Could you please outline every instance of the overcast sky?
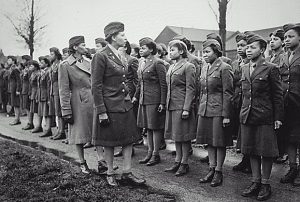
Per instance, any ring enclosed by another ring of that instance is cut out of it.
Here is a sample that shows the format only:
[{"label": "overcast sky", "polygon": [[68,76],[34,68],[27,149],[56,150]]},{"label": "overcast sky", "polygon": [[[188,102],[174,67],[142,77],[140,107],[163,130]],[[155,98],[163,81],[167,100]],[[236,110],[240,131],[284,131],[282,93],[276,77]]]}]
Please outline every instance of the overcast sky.
[{"label": "overcast sky", "polygon": [[[149,1],[137,0],[36,0],[40,2],[42,11],[45,15],[40,22],[48,25],[46,32],[42,39],[40,47],[37,46],[34,54],[35,58],[41,55],[49,54],[49,47],[55,46],[61,49],[68,46],[68,41],[70,37],[77,35],[85,35],[87,47],[93,48],[95,38],[104,36],[103,29],[105,25],[112,21],[122,21],[125,25],[125,30],[128,40],[132,43],[137,43],[140,38],[148,36],[154,39],[163,29],[167,25],[199,28],[206,29],[219,29],[215,17],[208,4],[208,0],[153,0]],[[231,0],[228,7],[227,18],[227,30],[236,31],[254,30],[279,26],[291,22],[300,22],[300,0]],[[18,16],[20,12],[20,6],[23,0],[0,0],[0,47],[6,55],[10,54],[21,55],[30,53],[23,44],[17,41],[17,37],[11,25],[2,14],[7,13],[11,16]],[[217,12],[217,0],[209,0]]]}]

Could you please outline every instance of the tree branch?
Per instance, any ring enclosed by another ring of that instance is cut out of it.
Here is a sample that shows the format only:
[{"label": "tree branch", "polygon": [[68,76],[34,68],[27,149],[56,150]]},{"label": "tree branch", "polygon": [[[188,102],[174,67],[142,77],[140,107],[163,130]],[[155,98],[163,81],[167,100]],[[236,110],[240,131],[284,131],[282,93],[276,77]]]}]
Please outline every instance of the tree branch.
[{"label": "tree branch", "polygon": [[[219,24],[218,16],[214,9],[213,8],[209,0],[207,0],[209,6],[215,16],[217,23]],[[219,2],[220,0],[217,1]]]}]

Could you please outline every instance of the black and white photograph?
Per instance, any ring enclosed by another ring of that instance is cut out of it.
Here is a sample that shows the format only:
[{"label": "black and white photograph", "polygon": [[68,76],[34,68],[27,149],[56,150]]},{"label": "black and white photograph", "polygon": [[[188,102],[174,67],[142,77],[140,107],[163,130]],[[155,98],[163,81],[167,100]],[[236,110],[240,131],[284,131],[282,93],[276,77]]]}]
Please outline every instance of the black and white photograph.
[{"label": "black and white photograph", "polygon": [[300,0],[158,0],[147,1],[135,0],[0,0],[0,201],[7,202],[213,202],[251,201],[294,202],[300,200]]}]

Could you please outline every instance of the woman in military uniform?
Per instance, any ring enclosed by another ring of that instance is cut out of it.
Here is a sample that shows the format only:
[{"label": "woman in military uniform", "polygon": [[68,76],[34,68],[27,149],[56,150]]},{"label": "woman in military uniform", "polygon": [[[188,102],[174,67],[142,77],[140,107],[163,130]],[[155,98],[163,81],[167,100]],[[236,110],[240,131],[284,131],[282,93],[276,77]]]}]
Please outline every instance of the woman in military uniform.
[{"label": "woman in military uniform", "polygon": [[15,113],[15,120],[9,125],[17,125],[21,124],[20,118],[21,112],[20,108],[20,104],[21,86],[21,80],[20,75],[21,71],[20,70],[17,66],[17,61],[16,57],[12,56],[8,56],[8,58],[7,62],[10,67],[8,77],[8,92],[10,95],[10,104],[13,109],[14,109]]},{"label": "woman in military uniform", "polygon": [[300,172],[299,165],[297,165],[297,151],[300,147],[300,41],[300,24],[289,24],[282,26],[285,32],[284,37],[284,42],[288,52],[284,55],[280,64],[280,72],[283,83],[284,99],[284,109],[285,107],[284,121],[285,121],[281,131],[285,136],[287,144],[286,147],[288,155],[289,161],[289,170],[287,174],[281,179],[281,183],[291,183],[295,186],[300,186]]},{"label": "woman in military uniform", "polygon": [[267,45],[267,43],[261,36],[255,35],[247,39],[247,57],[250,61],[249,63],[242,67],[242,76],[241,80],[242,86],[242,103],[240,115],[241,129],[241,149],[243,154],[250,155],[250,160],[252,171],[252,184],[243,191],[242,196],[247,197],[256,196],[258,200],[267,200],[271,195],[271,188],[269,180],[271,173],[273,158],[278,156],[277,137],[276,139],[275,129],[279,129],[282,124],[283,112],[283,93],[280,79],[279,70],[275,65],[266,61],[263,55]]},{"label": "woman in military uniform", "polygon": [[55,114],[58,124],[58,128],[57,132],[53,137],[54,140],[64,139],[66,136],[64,130],[64,123],[62,118],[60,100],[59,96],[58,77],[58,72],[60,64],[62,59],[62,55],[60,53],[58,48],[54,47],[50,48],[50,54],[52,66],[51,65],[50,76],[50,80],[51,84],[50,89],[50,103],[51,101],[50,108],[51,114]]},{"label": "woman in military uniform", "polygon": [[138,178],[131,173],[131,164],[132,144],[138,141],[140,137],[137,133],[136,121],[133,110],[133,107],[126,82],[126,65],[122,63],[121,57],[118,51],[119,48],[124,46],[127,40],[124,33],[124,24],[117,22],[112,22],[104,28],[105,39],[109,44],[94,56],[92,62],[92,91],[95,104],[93,124],[93,145],[104,147],[105,155],[105,159],[108,167],[107,174],[107,180],[110,186],[118,186],[113,170],[114,148],[121,145],[123,148],[124,164],[122,178],[123,181],[140,185],[145,183],[145,180]]},{"label": "woman in military uniform", "polygon": [[164,64],[163,60],[159,59],[155,57],[157,50],[155,42],[150,38],[143,38],[139,41],[140,49],[140,55],[144,58],[140,60],[138,72],[139,83],[138,83],[136,92],[133,99],[133,102],[139,100],[139,105],[137,121],[137,126],[140,128],[145,128],[147,131],[148,152],[145,158],[139,161],[140,164],[145,164],[148,166],[157,165],[160,161],[159,150],[163,136],[163,132],[165,124],[165,105],[167,88],[166,79],[166,68]]},{"label": "woman in military uniform", "polygon": [[58,70],[58,75],[59,93],[63,120],[69,124],[69,134],[68,136],[69,144],[75,145],[79,157],[82,173],[89,173],[90,171],[84,157],[84,150],[83,145],[92,140],[93,108],[93,100],[91,92],[91,85],[90,78],[91,74],[90,69],[90,62],[82,56],[86,54],[87,49],[85,47],[85,40],[83,36],[74,36],[69,41],[69,46],[70,56],[62,62]]},{"label": "woman in military uniform", "polygon": [[[45,121],[46,125],[46,126],[44,133],[39,137],[48,137],[52,136],[51,123],[51,118],[49,113],[50,101],[50,75],[51,63],[49,59],[47,57],[41,56],[39,58],[41,70],[40,73],[38,80],[38,93],[37,98],[39,103],[38,106],[38,116],[43,117]],[[37,130],[33,130],[34,133]]]},{"label": "woman in military uniform", "polygon": [[193,107],[193,102],[195,98],[196,86],[195,66],[187,61],[188,53],[187,45],[181,41],[177,40],[173,40],[169,43],[170,51],[170,56],[172,60],[174,60],[175,64],[171,65],[167,73],[167,90],[166,111],[165,138],[175,140],[176,154],[175,162],[172,167],[165,169],[165,172],[170,172],[175,173],[175,176],[181,176],[187,174],[189,171],[188,159],[191,140],[195,139],[196,133],[196,116]]},{"label": "woman in military uniform", "polygon": [[[22,91],[21,96],[21,109],[26,111],[26,113],[29,120],[30,118],[30,101],[29,96],[30,86],[29,81],[30,75],[31,73],[29,69],[31,57],[27,55],[23,55],[22,58],[22,65],[24,68],[21,72],[20,76],[21,78]],[[28,123],[27,124],[26,126],[21,129],[25,130],[29,130],[34,128],[33,123],[32,125]]]},{"label": "woman in military uniform", "polygon": [[210,182],[212,187],[220,186],[223,181],[222,169],[226,154],[226,146],[229,146],[233,144],[230,128],[229,127],[232,115],[233,80],[233,74],[231,66],[221,60],[222,52],[220,43],[214,39],[207,39],[203,45],[203,57],[207,64],[202,69],[200,79],[200,101],[198,113],[197,138],[197,142],[201,144],[208,144],[209,167],[209,172],[204,178],[200,179],[200,183],[206,183]]}]

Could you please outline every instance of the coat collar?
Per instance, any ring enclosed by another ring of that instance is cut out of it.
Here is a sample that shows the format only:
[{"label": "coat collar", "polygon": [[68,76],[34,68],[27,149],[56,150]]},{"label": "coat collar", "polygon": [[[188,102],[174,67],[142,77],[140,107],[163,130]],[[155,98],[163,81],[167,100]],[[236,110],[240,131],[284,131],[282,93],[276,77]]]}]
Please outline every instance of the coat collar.
[{"label": "coat collar", "polygon": [[292,65],[296,60],[300,59],[300,45],[295,51],[295,52],[290,64],[288,65]]},{"label": "coat collar", "polygon": [[[264,71],[264,70],[267,66],[266,67],[266,62],[265,58],[261,57],[256,63],[256,67],[250,76],[251,80],[252,80],[263,71]],[[249,62],[249,73],[250,71],[250,65],[251,65]]]},{"label": "coat collar", "polygon": [[181,68],[187,61],[184,59],[180,60],[178,63],[174,64],[174,65],[171,69],[171,74],[173,74]]},{"label": "coat collar", "polygon": [[122,62],[120,58],[118,57],[120,56],[117,56],[109,45],[108,45],[102,50],[107,53],[108,57],[116,63],[122,66],[125,66]]},{"label": "coat collar", "polygon": [[221,58],[217,58],[213,63],[209,69],[208,68],[207,75],[211,75],[214,71],[218,69],[222,63],[222,62]]},{"label": "coat collar", "polygon": [[143,73],[148,67],[152,66],[153,62],[154,64],[155,58],[153,55],[147,59],[144,59],[143,62],[145,62],[145,66],[141,69]]},{"label": "coat collar", "polygon": [[91,65],[89,61],[88,61],[84,58],[83,57],[82,62],[80,62],[72,55],[71,55],[67,58],[67,62],[68,62],[70,66],[74,65],[79,69],[85,72],[86,73],[91,74]]}]

